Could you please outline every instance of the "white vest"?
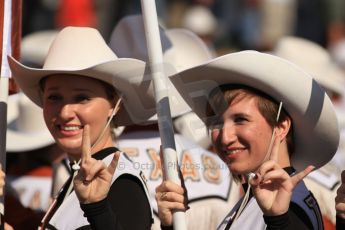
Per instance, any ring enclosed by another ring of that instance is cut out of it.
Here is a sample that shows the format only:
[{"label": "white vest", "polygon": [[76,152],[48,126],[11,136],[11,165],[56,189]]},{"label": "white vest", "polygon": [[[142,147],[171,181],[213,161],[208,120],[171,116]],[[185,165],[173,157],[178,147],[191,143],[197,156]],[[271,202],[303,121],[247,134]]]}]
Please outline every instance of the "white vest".
[{"label": "white vest", "polygon": [[[53,229],[66,230],[77,229],[83,226],[90,225],[85,216],[84,218],[84,212],[81,210],[79,201],[74,191],[63,201],[63,202],[53,215],[48,224],[54,227],[47,227],[48,229],[52,228]],[[143,186],[145,190],[148,201],[149,201],[149,198],[147,190],[146,183],[141,175],[141,171],[134,168],[133,164],[127,156],[123,153],[121,153],[116,170],[114,174],[112,179],[112,183],[123,174],[128,174],[132,175],[136,177],[141,181]],[[113,154],[111,154],[106,157],[103,160],[108,166],[113,158]],[[151,212],[152,214],[152,207]]]},{"label": "white vest", "polygon": [[[292,195],[291,202],[295,203],[301,208],[302,208],[309,218],[315,230],[319,230],[323,229],[322,217],[318,206],[312,194],[306,187],[302,180],[295,188]],[[256,201],[255,197],[251,197],[242,213],[235,222],[231,224],[230,230],[250,230],[248,229],[262,230],[266,229],[266,225],[263,218],[263,213],[260,208]],[[242,198],[235,206],[222,222],[217,229],[222,230],[227,226],[227,224],[235,215],[236,209],[237,211],[242,201]]]},{"label": "white vest", "polygon": [[[266,225],[263,218],[263,213],[257,203],[256,199],[253,196],[248,202],[245,208],[241,214],[235,222],[231,225],[230,229],[233,230],[250,230],[254,229],[257,230],[262,230],[266,229]],[[224,230],[231,218],[234,218],[234,216],[242,201],[242,198],[225,218],[217,229],[220,230]]]}]

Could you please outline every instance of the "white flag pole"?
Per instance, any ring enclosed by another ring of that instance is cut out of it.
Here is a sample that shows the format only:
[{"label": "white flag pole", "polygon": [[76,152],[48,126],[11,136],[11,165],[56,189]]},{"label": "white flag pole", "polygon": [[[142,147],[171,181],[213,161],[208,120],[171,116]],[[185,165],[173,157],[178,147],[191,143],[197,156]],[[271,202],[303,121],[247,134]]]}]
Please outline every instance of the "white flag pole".
[{"label": "white flag pole", "polygon": [[[12,0],[4,0],[4,14],[3,25],[2,52],[0,80],[0,133],[0,161],[2,166],[2,170],[5,171],[6,163],[6,142],[7,120],[7,105],[9,85],[9,79],[11,75],[7,60],[7,55],[10,55],[12,53],[11,44],[11,29],[12,25],[11,21],[12,15]],[[0,198],[0,213],[4,216],[4,194]]]},{"label": "white flag pole", "polygon": [[[150,70],[153,81],[156,103],[159,130],[162,144],[164,169],[165,178],[172,181],[177,184],[181,185],[175,143],[174,134],[169,103],[168,90],[166,82],[167,77],[165,75],[164,70],[162,50],[159,28],[156,9],[155,0],[141,0],[142,12],[145,30],[145,35],[147,43]],[[173,224],[175,230],[183,230],[187,229],[186,227],[185,212],[179,211],[173,212]]]}]

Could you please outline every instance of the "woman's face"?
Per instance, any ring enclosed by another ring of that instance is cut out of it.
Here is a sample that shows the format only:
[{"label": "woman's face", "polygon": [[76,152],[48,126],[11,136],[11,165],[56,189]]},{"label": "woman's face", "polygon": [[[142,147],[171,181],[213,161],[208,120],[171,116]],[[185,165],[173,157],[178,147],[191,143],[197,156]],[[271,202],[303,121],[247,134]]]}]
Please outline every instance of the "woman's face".
[{"label": "woman's face", "polygon": [[263,162],[269,146],[272,134],[272,129],[258,110],[256,97],[247,95],[247,96],[235,98],[222,115],[221,115],[219,123],[222,125],[212,129],[212,141],[220,158],[225,162],[232,173],[237,174],[246,174],[250,172],[254,172]]},{"label": "woman's face", "polygon": [[[85,77],[66,75],[55,75],[47,77],[45,81],[43,93],[43,106],[44,118],[49,130],[59,146],[71,156],[79,157],[81,153],[82,134],[84,125],[89,124],[91,133],[90,135],[91,145],[95,142],[103,130],[112,111],[111,103],[108,101],[104,86],[97,80]],[[111,138],[109,130],[93,150],[94,152],[99,150],[107,144]]]}]

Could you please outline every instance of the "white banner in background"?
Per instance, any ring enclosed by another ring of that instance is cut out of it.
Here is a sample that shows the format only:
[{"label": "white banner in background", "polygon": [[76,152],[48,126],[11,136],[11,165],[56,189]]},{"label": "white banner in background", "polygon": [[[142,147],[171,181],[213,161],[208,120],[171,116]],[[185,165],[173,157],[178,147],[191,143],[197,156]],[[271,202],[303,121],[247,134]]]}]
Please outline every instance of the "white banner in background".
[{"label": "white banner in background", "polygon": [[[194,200],[206,199],[212,197],[228,200],[229,193],[231,188],[231,177],[227,167],[217,155],[202,148],[180,135],[175,133],[176,149],[178,160],[188,193],[188,197],[190,202]],[[158,212],[155,197],[155,189],[162,181],[162,173],[159,152],[161,142],[158,131],[139,131],[126,134],[122,134],[119,138],[118,143],[118,147],[123,151],[127,153],[133,161],[135,167],[142,170],[146,178],[154,211]],[[117,170],[121,170],[121,165],[119,165]],[[172,164],[171,167],[177,167]]]}]

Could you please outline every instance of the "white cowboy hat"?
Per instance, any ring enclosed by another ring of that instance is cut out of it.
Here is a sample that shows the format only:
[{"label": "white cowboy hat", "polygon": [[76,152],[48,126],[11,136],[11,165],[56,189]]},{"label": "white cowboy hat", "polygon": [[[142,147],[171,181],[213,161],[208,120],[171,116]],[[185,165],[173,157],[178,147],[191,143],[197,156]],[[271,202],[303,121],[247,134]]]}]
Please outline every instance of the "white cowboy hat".
[{"label": "white cowboy hat", "polygon": [[[21,62],[26,65],[34,65],[34,67],[40,67],[44,65],[44,62],[49,50],[49,48],[54,40],[59,31],[57,30],[47,30],[45,31],[38,31],[28,35],[23,38],[21,44]],[[113,129],[116,136],[121,135],[125,127],[123,126],[119,126]]]},{"label": "white cowboy hat", "polygon": [[343,38],[341,39],[330,47],[330,54],[331,56],[338,65],[345,71],[345,38]]},{"label": "white cowboy hat", "polygon": [[54,143],[54,140],[46,126],[44,121],[42,109],[36,105],[22,93],[18,93],[9,96],[8,100],[7,121],[7,127],[6,152],[18,152],[29,151],[39,149],[50,145]]},{"label": "white cowboy hat", "polygon": [[207,149],[212,145],[211,141],[207,127],[205,125],[201,119],[193,112],[188,112],[190,113],[183,114],[183,115],[176,118],[173,123],[175,128],[179,133],[188,138],[199,144],[203,148]]},{"label": "white cowboy hat", "polygon": [[313,165],[317,168],[322,166],[328,162],[333,156],[338,148],[339,140],[339,133],[338,124],[335,112],[329,97],[313,78],[294,64],[281,58],[275,56],[254,51],[243,51],[222,56],[212,60],[207,63],[181,72],[170,77],[170,79],[185,100],[193,110],[204,122],[207,117],[206,110],[209,94],[218,89],[220,85],[235,84],[246,85],[264,92],[269,95],[277,101],[283,102],[283,107],[288,112],[292,119],[293,123],[295,151],[291,156],[292,164],[297,170],[302,170],[308,165]]},{"label": "white cowboy hat", "polygon": [[[211,54],[206,45],[202,41],[202,40],[193,33],[184,29],[175,29],[165,30],[159,27],[162,46],[164,67],[167,75],[169,75],[200,64],[212,58]],[[135,58],[147,62],[149,61],[144,28],[143,20],[141,15],[126,16],[119,22],[112,33],[109,45],[112,50],[120,57]],[[190,111],[190,109],[173,86],[170,81],[167,81],[168,86],[171,112],[172,117],[180,116]],[[151,122],[158,120],[156,115],[150,118]]]},{"label": "white cowboy hat", "polygon": [[139,60],[127,58],[118,58],[107,45],[97,30],[85,27],[67,27],[60,31],[51,45],[42,69],[32,68],[23,65],[11,57],[9,57],[9,63],[13,77],[22,90],[33,102],[42,107],[40,80],[47,76],[55,74],[63,74],[78,75],[92,78],[100,80],[114,86],[122,97],[125,105],[114,118],[116,125],[124,125],[144,122],[155,113],[154,109],[155,105],[151,81],[149,77],[145,74],[145,63]]},{"label": "white cowboy hat", "polygon": [[216,18],[211,11],[209,7],[204,6],[200,5],[195,5],[190,7],[186,10],[186,11],[182,20],[182,26],[187,29],[192,31],[197,34],[202,36],[209,35],[213,35],[215,32],[217,28],[217,20]]},{"label": "white cowboy hat", "polygon": [[23,38],[21,42],[21,62],[25,64],[27,63],[29,65],[34,65],[34,67],[42,67],[49,50],[49,48],[57,35],[59,31],[57,30],[46,30],[42,31],[39,31],[29,34],[24,37]]},{"label": "white cowboy hat", "polygon": [[309,72],[314,79],[322,86],[329,90],[333,91],[339,94],[339,95],[343,95],[345,86],[345,75],[343,71],[333,61],[328,51],[316,43],[302,38],[288,36],[283,38],[279,40],[273,52],[273,54],[288,60],[296,64],[305,70]]}]

